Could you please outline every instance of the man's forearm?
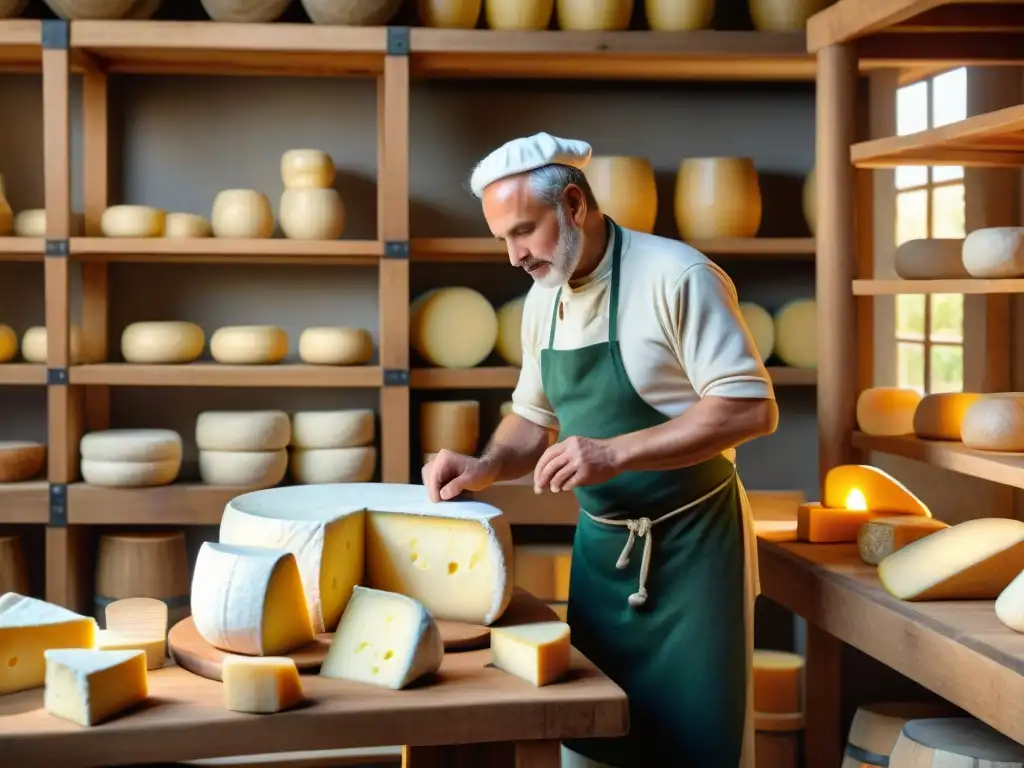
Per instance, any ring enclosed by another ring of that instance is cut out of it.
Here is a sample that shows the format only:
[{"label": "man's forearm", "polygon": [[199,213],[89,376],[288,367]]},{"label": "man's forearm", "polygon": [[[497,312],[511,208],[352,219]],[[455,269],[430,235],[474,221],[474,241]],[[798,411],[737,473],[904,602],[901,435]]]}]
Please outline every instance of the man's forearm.
[{"label": "man's forearm", "polygon": [[507,416],[502,420],[481,456],[482,459],[490,463],[497,471],[497,481],[513,480],[532,473],[538,460],[554,439],[554,433],[513,413]]}]

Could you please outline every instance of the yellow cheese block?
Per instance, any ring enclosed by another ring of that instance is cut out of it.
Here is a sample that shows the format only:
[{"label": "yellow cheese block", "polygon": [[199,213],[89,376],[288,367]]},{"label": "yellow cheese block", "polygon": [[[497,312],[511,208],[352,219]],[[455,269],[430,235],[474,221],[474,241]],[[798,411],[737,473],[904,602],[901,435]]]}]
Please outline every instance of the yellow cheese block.
[{"label": "yellow cheese block", "polygon": [[515,585],[544,601],[563,602],[568,601],[572,550],[572,546],[544,545],[521,545],[514,548],[513,576]]},{"label": "yellow cheese block", "polygon": [[921,400],[921,395],[915,390],[896,387],[874,387],[862,391],[857,399],[856,416],[859,429],[867,435],[892,436],[912,434],[914,430],[913,425],[915,412]]},{"label": "yellow cheese block", "polygon": [[774,650],[755,649],[753,655],[754,710],[759,713],[776,714],[788,714],[802,711],[804,658],[798,654]]},{"label": "yellow cheese block", "polygon": [[806,503],[798,506],[797,521],[797,540],[815,543],[835,543],[856,542],[861,527],[876,515],[866,510],[828,508],[816,503]]},{"label": "yellow cheese block", "polygon": [[496,667],[541,687],[562,678],[569,671],[571,664],[571,645],[569,625],[563,622],[543,622],[514,626],[492,628],[490,640],[493,662]]},{"label": "yellow cheese block", "polygon": [[863,562],[872,565],[877,565],[885,558],[913,542],[938,531],[950,527],[945,523],[937,519],[909,515],[876,518],[867,522],[860,528],[857,539],[859,553]]},{"label": "yellow cheese block", "polygon": [[878,468],[866,465],[840,465],[830,470],[826,475],[822,505],[830,508],[869,509],[875,513],[920,515],[930,517],[931,513],[923,502],[897,480]]},{"label": "yellow cheese block", "polygon": [[895,597],[909,601],[946,600],[994,600],[1024,569],[1024,521],[1004,518],[982,518],[967,521],[934,533],[903,548],[883,560],[878,567],[879,578],[884,588]]},{"label": "yellow cheese block", "polygon": [[227,656],[222,665],[223,699],[225,708],[234,711],[259,714],[272,714],[289,708],[305,700],[296,664],[291,657],[257,657]]},{"label": "yellow cheese block", "polygon": [[146,699],[148,695],[148,683],[145,652],[136,650],[104,650],[54,649],[45,652],[46,667],[44,699],[44,708],[50,714],[86,727],[97,725],[118,715]]},{"label": "yellow cheese block", "polygon": [[166,658],[166,638],[150,636],[139,632],[121,632],[110,630],[100,630],[97,635],[96,646],[97,650],[116,651],[141,651],[145,653],[147,670],[163,668]]},{"label": "yellow cheese block", "polygon": [[924,396],[915,411],[913,426],[916,437],[924,439],[960,441],[963,420],[968,408],[982,396],[977,393],[937,393]]}]

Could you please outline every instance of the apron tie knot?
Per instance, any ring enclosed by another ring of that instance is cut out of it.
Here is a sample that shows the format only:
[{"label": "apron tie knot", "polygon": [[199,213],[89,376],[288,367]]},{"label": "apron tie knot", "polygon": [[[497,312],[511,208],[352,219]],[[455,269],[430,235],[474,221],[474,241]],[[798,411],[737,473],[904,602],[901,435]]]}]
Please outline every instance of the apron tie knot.
[{"label": "apron tie knot", "polygon": [[627,541],[616,563],[616,568],[620,570],[625,569],[630,562],[629,557],[635,542],[636,537],[643,538],[648,535],[652,526],[652,521],[645,517],[635,520],[631,520],[625,521],[629,531]]}]

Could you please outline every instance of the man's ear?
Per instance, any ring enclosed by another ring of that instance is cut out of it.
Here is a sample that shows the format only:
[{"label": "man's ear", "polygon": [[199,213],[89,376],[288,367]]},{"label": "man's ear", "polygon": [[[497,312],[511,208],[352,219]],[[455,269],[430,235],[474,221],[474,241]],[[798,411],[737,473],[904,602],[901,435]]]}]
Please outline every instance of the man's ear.
[{"label": "man's ear", "polygon": [[565,189],[564,193],[564,198],[569,209],[571,218],[577,226],[582,227],[586,218],[588,212],[586,198],[582,190],[576,184],[569,184]]}]

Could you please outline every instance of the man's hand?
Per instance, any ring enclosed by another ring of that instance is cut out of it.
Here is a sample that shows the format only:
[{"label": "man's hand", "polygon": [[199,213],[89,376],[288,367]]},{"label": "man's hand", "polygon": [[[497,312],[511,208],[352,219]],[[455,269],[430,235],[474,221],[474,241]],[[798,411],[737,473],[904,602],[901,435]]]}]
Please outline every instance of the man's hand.
[{"label": "man's hand", "polygon": [[486,489],[497,479],[498,470],[491,462],[443,449],[428,463],[422,469],[422,477],[430,498],[434,502],[451,500],[464,491],[478,491]]},{"label": "man's hand", "polygon": [[618,462],[608,441],[573,436],[548,448],[539,459],[534,472],[534,480],[535,492],[539,493],[547,486],[552,492],[569,491],[576,487],[596,484],[604,482],[619,474]]}]

